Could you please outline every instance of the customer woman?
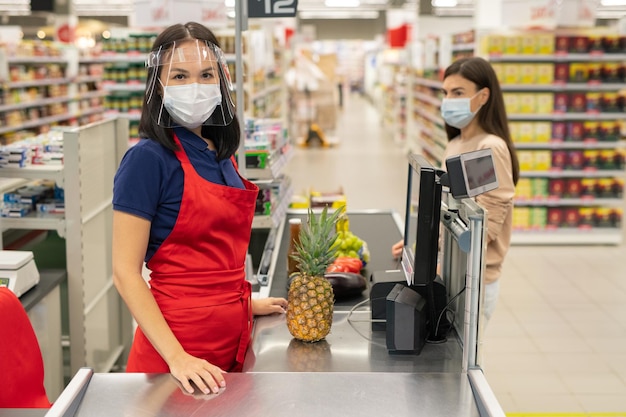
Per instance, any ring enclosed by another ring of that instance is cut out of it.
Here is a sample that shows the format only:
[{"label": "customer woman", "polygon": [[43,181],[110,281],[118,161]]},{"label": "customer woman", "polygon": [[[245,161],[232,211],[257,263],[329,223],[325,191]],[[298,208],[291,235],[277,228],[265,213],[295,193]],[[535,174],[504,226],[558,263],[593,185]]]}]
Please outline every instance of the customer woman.
[{"label": "customer woman", "polygon": [[[441,107],[441,112],[449,142],[445,150],[443,161],[452,156],[481,149],[492,149],[499,188],[476,197],[477,202],[487,210],[487,243],[484,278],[484,300],[481,307],[483,317],[487,320],[491,317],[495,308],[499,292],[499,281],[505,256],[509,249],[512,229],[513,201],[515,189],[519,176],[519,163],[509,130],[502,92],[494,70],[488,62],[478,57],[458,59],[445,70],[442,88],[443,97]],[[402,241],[392,247],[392,255],[397,258],[402,254]]]},{"label": "customer woman", "polygon": [[[227,66],[214,34],[204,26],[192,22],[168,27],[157,37],[147,60],[148,76],[139,129],[142,140],[126,152],[115,178],[113,205],[113,275],[115,285],[138,324],[127,365],[127,372],[160,373],[170,372],[188,392],[193,393],[192,382],[205,393],[216,392],[225,385],[224,372],[240,370],[249,343],[253,316],[284,312],[288,302],[281,298],[251,299],[251,286],[245,279],[244,266],[258,191],[256,186],[239,175],[233,157],[240,144],[240,127],[230,95],[231,84]],[[148,286],[141,275],[144,261],[151,272]]]}]

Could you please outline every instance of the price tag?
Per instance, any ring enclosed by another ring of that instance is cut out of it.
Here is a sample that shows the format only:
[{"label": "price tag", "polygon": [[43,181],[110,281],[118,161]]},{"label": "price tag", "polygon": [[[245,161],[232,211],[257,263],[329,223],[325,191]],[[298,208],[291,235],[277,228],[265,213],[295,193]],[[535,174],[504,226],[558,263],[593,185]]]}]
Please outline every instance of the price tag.
[{"label": "price tag", "polygon": [[295,17],[297,10],[297,0],[248,0],[248,17],[255,18],[267,18],[290,17]]}]

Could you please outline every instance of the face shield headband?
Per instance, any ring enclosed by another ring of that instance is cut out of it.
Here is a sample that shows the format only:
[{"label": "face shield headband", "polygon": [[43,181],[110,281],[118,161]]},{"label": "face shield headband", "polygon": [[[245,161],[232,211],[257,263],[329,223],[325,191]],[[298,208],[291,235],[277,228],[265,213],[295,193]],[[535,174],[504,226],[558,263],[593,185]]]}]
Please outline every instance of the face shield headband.
[{"label": "face shield headband", "polygon": [[146,90],[146,102],[151,107],[152,100],[159,100],[157,122],[162,127],[184,127],[192,129],[202,125],[209,126],[225,126],[231,123],[235,114],[235,107],[230,93],[233,89],[230,75],[224,55],[217,46],[209,42],[195,39],[169,43],[149,53],[146,64],[149,74]]}]

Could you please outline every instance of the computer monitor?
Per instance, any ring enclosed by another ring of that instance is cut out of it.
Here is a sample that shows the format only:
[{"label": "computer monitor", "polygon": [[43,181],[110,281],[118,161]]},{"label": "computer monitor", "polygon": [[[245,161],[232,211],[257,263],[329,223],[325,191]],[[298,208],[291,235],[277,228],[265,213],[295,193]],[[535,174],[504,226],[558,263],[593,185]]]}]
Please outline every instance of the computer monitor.
[{"label": "computer monitor", "polygon": [[409,158],[404,237],[404,245],[401,263],[408,285],[419,286],[426,286],[435,280],[437,273],[437,266],[442,187],[440,180],[441,171],[436,168],[421,155],[411,154]]}]

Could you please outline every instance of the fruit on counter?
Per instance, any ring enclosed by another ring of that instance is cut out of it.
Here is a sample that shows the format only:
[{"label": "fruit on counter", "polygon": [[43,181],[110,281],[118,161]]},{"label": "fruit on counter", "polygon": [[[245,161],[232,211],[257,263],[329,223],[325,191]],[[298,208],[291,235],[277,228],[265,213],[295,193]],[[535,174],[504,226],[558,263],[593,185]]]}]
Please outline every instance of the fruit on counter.
[{"label": "fruit on counter", "polygon": [[363,267],[363,262],[359,259],[355,257],[344,256],[340,256],[335,259],[331,265],[327,268],[326,272],[346,272],[359,273]]},{"label": "fruit on counter", "polygon": [[295,245],[296,253],[291,255],[297,262],[300,273],[294,275],[289,286],[288,295],[288,306],[286,316],[287,327],[291,335],[296,339],[308,342],[314,342],[324,339],[330,331],[332,325],[334,298],[333,289],[331,284],[324,275],[329,265],[334,261],[336,249],[334,245],[336,239],[335,226],[340,211],[336,210],[330,215],[325,206],[318,218],[309,208],[306,223],[301,226],[299,237],[299,242]]},{"label": "fruit on counter", "polygon": [[343,211],[337,222],[336,230],[337,238],[335,245],[337,250],[336,255],[338,257],[348,257],[360,259],[364,266],[370,261],[370,254],[367,243],[354,234],[349,229],[349,220],[344,207]]}]

